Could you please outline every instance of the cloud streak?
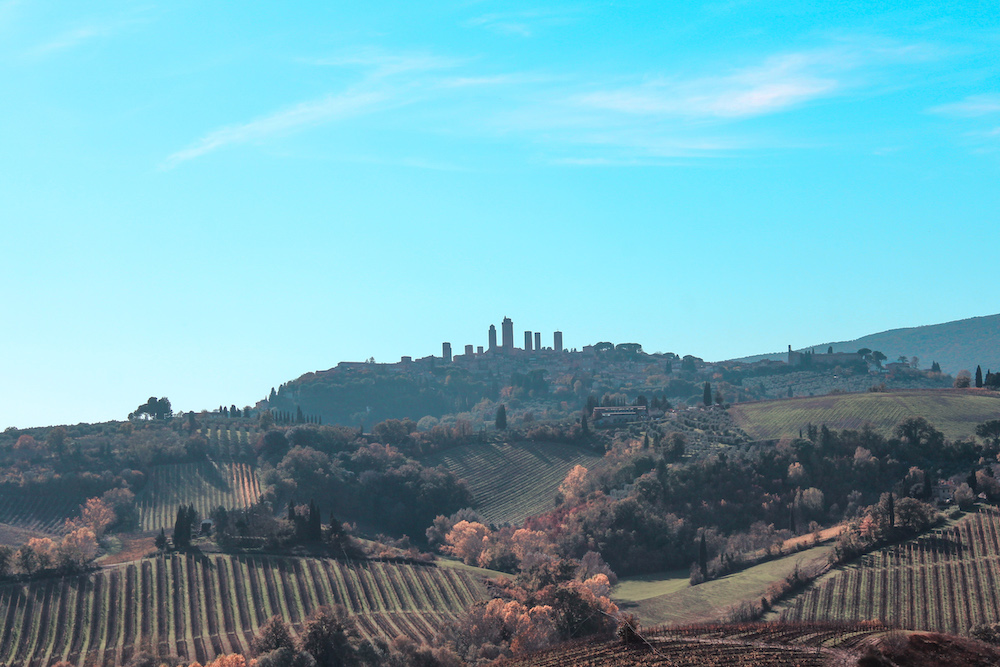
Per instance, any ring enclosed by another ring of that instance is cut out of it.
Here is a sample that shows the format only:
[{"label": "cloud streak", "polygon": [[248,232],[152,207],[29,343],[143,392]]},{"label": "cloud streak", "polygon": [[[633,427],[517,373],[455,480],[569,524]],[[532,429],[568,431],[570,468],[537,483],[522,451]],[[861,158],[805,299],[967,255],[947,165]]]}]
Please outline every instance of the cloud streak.
[{"label": "cloud streak", "polygon": [[354,90],[312,101],[304,102],[294,106],[248,122],[221,128],[209,133],[190,146],[168,156],[162,167],[168,170],[186,161],[194,159],[225,147],[257,141],[276,135],[287,133],[339,119],[344,119],[372,111],[387,102],[389,98],[384,92]]},{"label": "cloud streak", "polygon": [[1000,94],[983,94],[970,96],[961,101],[937,106],[930,109],[929,112],[943,115],[963,117],[978,117],[1000,113]]}]

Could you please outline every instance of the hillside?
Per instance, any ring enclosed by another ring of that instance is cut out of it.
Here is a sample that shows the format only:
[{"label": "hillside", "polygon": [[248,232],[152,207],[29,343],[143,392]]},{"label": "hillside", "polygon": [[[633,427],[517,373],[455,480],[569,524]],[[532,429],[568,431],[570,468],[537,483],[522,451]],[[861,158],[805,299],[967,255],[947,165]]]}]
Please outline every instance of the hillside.
[{"label": "hillside", "polygon": [[623,578],[615,588],[611,597],[622,610],[634,614],[643,625],[701,623],[724,619],[734,606],[743,601],[756,602],[769,593],[773,583],[782,580],[797,570],[805,572],[820,569],[825,565],[833,546],[825,545],[810,548],[750,567],[738,572],[694,586],[690,586],[688,570],[668,573],[660,578],[654,575]]},{"label": "hillside", "polygon": [[552,509],[558,488],[570,470],[578,464],[591,469],[602,458],[579,447],[555,443],[518,442],[497,444],[475,444],[457,448],[426,458],[421,462],[426,466],[444,465],[457,477],[466,481],[474,497],[478,514],[488,523],[501,524],[505,523],[520,524],[525,518]]},{"label": "hillside", "polygon": [[908,417],[922,416],[951,439],[964,438],[973,436],[976,424],[1000,416],[1000,393],[972,390],[935,390],[863,393],[796,398],[734,405],[729,410],[736,424],[756,439],[775,439],[785,436],[796,436],[810,424],[816,426],[825,425],[833,429],[858,429],[867,422],[883,434],[888,434],[899,422]]},{"label": "hillside", "polygon": [[997,598],[997,587],[1000,582],[1000,513],[994,508],[984,508],[981,512],[965,517],[956,525],[907,542],[871,553],[817,581],[814,585],[781,607],[780,619],[791,621],[848,621],[862,619],[874,619],[907,629],[939,631],[967,635],[974,626],[1000,622],[1000,602]]},{"label": "hillside", "polygon": [[173,654],[204,663],[218,654],[245,651],[258,628],[273,615],[282,616],[296,634],[306,617],[319,606],[340,603],[357,617],[359,630],[365,637],[407,635],[419,641],[431,638],[443,620],[450,619],[487,594],[480,578],[458,570],[365,561],[347,564],[331,559],[172,555],[131,562],[86,575],[40,579],[24,584],[3,584],[0,589],[0,665],[47,665],[66,660],[75,665],[123,665],[146,645],[161,655]]},{"label": "hillside", "polygon": [[640,665],[650,667],[845,667],[851,665],[879,666],[906,665],[910,667],[986,667],[1000,662],[1000,651],[994,646],[963,638],[933,633],[899,634],[873,621],[847,624],[823,623],[786,624],[762,623],[654,628],[642,632],[643,638],[627,646],[618,640],[585,640],[563,644],[554,648],[498,663],[504,667],[553,667],[566,665],[631,667]]},{"label": "hillside", "polygon": [[[945,373],[954,374],[963,369],[973,372],[977,365],[981,365],[984,373],[989,369],[1000,370],[1000,314],[929,325],[896,329],[868,335],[854,340],[822,343],[801,348],[805,350],[814,349],[825,352],[831,345],[835,352],[854,352],[862,348],[882,351],[891,362],[901,355],[918,357],[921,368],[929,368],[933,361],[937,361]],[[749,356],[740,360],[750,362],[764,359],[785,360],[787,356],[785,352]]]},{"label": "hillside", "polygon": [[256,502],[260,494],[260,488],[256,475],[249,465],[238,463],[219,463],[206,461],[197,463],[165,464],[151,467],[148,482],[136,499],[140,515],[140,528],[144,531],[169,530],[173,527],[179,505],[193,505],[200,518],[208,517],[212,511],[221,506],[227,509],[244,509]]}]

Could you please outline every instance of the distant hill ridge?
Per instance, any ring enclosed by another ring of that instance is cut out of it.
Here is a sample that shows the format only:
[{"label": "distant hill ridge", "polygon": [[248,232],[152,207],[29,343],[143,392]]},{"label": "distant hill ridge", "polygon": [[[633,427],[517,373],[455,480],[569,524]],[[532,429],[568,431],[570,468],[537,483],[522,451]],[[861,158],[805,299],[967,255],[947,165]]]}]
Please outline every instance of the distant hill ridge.
[{"label": "distant hill ridge", "polygon": [[[984,375],[988,369],[1000,370],[1000,314],[996,314],[925,326],[895,329],[868,335],[851,341],[829,342],[806,347],[801,350],[815,349],[818,353],[825,353],[831,345],[835,352],[853,352],[864,347],[882,351],[891,362],[901,355],[920,358],[920,368],[928,368],[933,361],[937,361],[944,372],[954,374],[963,369],[974,372],[977,365],[981,365]],[[743,358],[739,361],[758,361],[764,359],[786,360],[787,351]]]}]

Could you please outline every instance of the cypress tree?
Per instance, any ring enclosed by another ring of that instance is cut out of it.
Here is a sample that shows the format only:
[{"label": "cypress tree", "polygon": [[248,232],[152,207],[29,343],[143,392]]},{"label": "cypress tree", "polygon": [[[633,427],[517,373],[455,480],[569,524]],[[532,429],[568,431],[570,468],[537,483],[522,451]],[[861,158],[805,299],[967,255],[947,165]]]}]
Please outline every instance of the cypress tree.
[{"label": "cypress tree", "polygon": [[975,377],[975,388],[983,388],[983,376],[981,366],[977,365]]},{"label": "cypress tree", "polygon": [[184,520],[186,517],[186,512],[184,506],[179,506],[176,516],[173,534],[173,543],[176,548],[181,548],[187,546],[184,535]]},{"label": "cypress tree", "polygon": [[703,387],[703,402],[705,406],[710,406],[712,403],[712,393],[710,383],[706,381]]},{"label": "cypress tree", "polygon": [[702,529],[699,550],[699,567],[703,580],[707,580],[708,554],[705,533]]},{"label": "cypress tree", "polygon": [[496,413],[495,422],[495,426],[496,430],[501,431],[505,430],[507,427],[507,419],[505,406],[502,403],[497,409]]}]

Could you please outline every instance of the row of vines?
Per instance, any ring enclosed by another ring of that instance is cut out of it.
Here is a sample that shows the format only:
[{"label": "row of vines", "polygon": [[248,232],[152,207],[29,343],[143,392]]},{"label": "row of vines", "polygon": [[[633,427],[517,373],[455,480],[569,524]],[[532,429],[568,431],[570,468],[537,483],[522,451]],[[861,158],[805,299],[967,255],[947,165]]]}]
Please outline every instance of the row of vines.
[{"label": "row of vines", "polygon": [[793,600],[780,616],[784,620],[826,620],[837,621],[873,619],[903,628],[965,634],[979,624],[1000,622],[1000,514],[995,508],[986,508],[976,514],[965,518],[953,527],[864,556],[861,561],[814,586]]},{"label": "row of vines", "polygon": [[251,506],[260,496],[260,485],[254,470],[245,463],[216,463],[209,460],[195,463],[158,465],[151,469],[148,482],[137,500],[140,514],[140,528],[144,531],[169,530],[173,528],[178,505],[193,505],[200,517],[207,517],[211,511],[221,506],[227,509],[241,509]]},{"label": "row of vines", "polygon": [[42,579],[22,585],[0,586],[0,665],[43,667],[64,659],[78,666],[125,664],[137,651],[148,650],[161,655],[174,654],[204,663],[219,654],[245,651],[260,626],[272,615],[282,616],[297,634],[310,613],[319,606],[340,603],[357,616],[359,629],[366,637],[406,635],[418,640],[431,638],[437,627],[486,595],[482,583],[470,573],[427,566],[363,561],[347,564],[332,559],[170,555],[133,562],[84,576]]},{"label": "row of vines", "polygon": [[444,465],[457,477],[466,481],[474,497],[478,514],[488,523],[502,524],[507,522],[518,525],[526,518],[551,509],[559,486],[573,467],[578,464],[590,468],[599,460],[598,456],[574,446],[554,443],[521,442],[514,444],[482,444],[456,448],[427,458],[422,463],[429,466]]}]

